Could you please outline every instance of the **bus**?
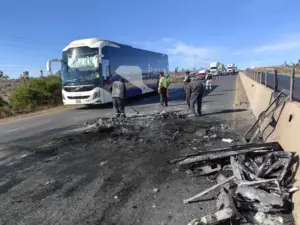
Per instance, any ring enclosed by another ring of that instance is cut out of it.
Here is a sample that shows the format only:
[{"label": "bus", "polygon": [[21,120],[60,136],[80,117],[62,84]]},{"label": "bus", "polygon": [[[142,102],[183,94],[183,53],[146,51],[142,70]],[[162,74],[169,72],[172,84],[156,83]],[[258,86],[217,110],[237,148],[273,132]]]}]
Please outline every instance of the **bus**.
[{"label": "bus", "polygon": [[58,59],[52,59],[47,62],[47,71],[52,73],[51,64],[54,62],[61,62],[62,95],[63,105],[85,104],[83,105],[98,104],[105,104],[113,101],[109,90],[112,82],[124,78],[127,90],[127,97],[132,97],[156,91],[160,72],[167,74],[169,70],[168,59],[168,55],[140,49],[130,46],[111,41],[105,40],[98,38],[91,38],[89,39],[75,40],[63,49],[62,54],[62,58]]}]

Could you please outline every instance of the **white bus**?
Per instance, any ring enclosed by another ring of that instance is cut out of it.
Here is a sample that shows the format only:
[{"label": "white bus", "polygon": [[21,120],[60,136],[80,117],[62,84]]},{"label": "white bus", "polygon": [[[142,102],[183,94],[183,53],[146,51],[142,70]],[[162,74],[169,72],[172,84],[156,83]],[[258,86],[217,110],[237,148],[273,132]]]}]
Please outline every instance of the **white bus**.
[{"label": "white bus", "polygon": [[143,94],[156,91],[159,78],[159,72],[168,73],[168,56],[165,54],[148,51],[110,41],[105,40],[98,38],[85,39],[73,41],[67,46],[63,50],[61,59],[52,59],[47,62],[47,69],[51,74],[51,62],[61,62],[62,96],[64,105],[83,104],[87,105],[92,104],[103,104],[113,101],[109,89],[112,82],[121,78],[125,78],[128,98]]}]

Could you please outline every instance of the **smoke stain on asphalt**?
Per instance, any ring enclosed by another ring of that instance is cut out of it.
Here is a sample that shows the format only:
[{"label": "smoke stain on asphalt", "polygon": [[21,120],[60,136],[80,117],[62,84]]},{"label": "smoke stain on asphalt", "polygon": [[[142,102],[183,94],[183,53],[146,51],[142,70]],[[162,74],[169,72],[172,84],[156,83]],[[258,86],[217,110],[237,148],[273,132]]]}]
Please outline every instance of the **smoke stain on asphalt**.
[{"label": "smoke stain on asphalt", "polygon": [[[185,174],[171,172],[175,169],[166,162],[175,156],[207,149],[204,145],[218,147],[223,145],[222,138],[231,138],[238,141],[240,136],[229,129],[224,130],[222,125],[225,121],[219,121],[210,117],[187,119],[176,113],[164,113],[166,114],[133,118],[118,122],[103,119],[99,122],[95,129],[85,133],[76,134],[32,144],[11,147],[11,151],[18,152],[25,150],[33,154],[9,164],[0,165],[0,181],[11,180],[10,185],[0,185],[0,199],[2,203],[0,207],[0,224],[100,224],[160,224],[164,222],[168,224],[183,224],[188,222],[192,217],[205,215],[213,211],[215,206],[214,201],[201,202],[201,211],[198,204],[186,206],[181,201],[186,197],[197,192],[204,187],[211,185],[210,181],[204,180],[196,186]],[[153,194],[153,188],[159,188],[159,192]],[[210,140],[206,138],[215,134],[214,139]],[[90,124],[96,123],[91,120]]]}]

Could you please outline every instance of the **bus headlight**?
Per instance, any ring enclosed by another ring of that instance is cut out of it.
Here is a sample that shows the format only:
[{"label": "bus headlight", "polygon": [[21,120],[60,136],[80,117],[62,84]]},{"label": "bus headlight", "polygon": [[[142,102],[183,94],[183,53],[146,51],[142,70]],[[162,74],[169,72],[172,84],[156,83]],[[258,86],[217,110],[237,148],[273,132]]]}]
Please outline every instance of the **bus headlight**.
[{"label": "bus headlight", "polygon": [[100,91],[98,91],[94,93],[94,99],[101,97],[100,96]]}]

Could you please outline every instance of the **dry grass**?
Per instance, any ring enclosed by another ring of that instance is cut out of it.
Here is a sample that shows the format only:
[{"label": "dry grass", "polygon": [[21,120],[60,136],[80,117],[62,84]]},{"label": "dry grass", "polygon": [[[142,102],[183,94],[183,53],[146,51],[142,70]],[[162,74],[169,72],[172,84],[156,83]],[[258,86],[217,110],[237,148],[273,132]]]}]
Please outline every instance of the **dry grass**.
[{"label": "dry grass", "polygon": [[185,73],[183,72],[174,73],[176,72],[170,72],[169,75],[168,79],[170,83],[174,83],[183,82],[185,75]]},{"label": "dry grass", "polygon": [[[277,70],[278,72],[278,74],[291,76],[291,72],[292,68],[290,67],[275,66],[269,67],[265,67],[257,68],[253,69],[256,71],[263,72],[267,72],[274,73],[274,70]],[[300,77],[300,66],[297,66],[295,69],[295,76],[296,76]]]}]

